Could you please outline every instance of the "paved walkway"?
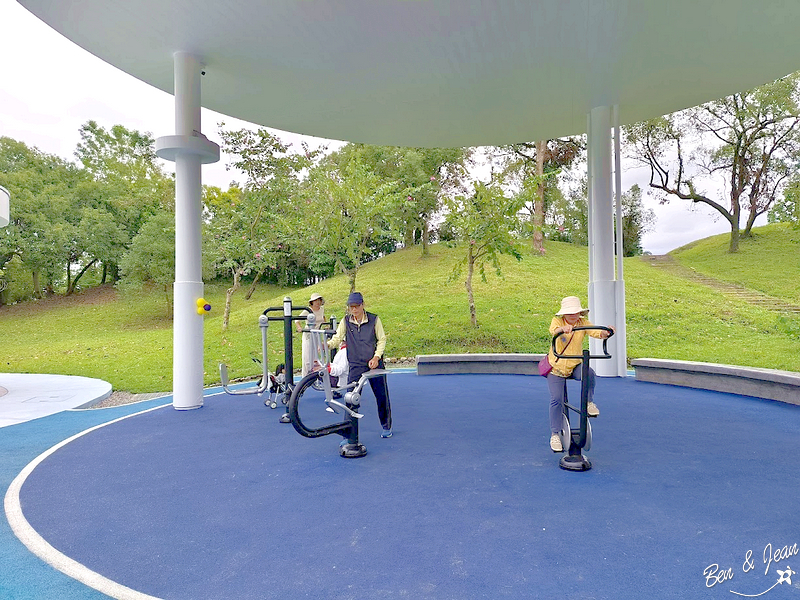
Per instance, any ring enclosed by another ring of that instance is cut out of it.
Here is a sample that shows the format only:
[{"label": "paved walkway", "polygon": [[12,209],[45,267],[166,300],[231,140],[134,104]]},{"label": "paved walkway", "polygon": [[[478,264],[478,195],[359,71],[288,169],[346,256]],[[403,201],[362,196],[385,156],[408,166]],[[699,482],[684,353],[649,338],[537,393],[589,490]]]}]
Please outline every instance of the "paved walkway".
[{"label": "paved walkway", "polygon": [[18,374],[0,373],[0,427],[5,427],[54,414],[66,410],[90,406],[109,396],[113,390],[111,384],[101,380],[77,376],[34,374]]}]

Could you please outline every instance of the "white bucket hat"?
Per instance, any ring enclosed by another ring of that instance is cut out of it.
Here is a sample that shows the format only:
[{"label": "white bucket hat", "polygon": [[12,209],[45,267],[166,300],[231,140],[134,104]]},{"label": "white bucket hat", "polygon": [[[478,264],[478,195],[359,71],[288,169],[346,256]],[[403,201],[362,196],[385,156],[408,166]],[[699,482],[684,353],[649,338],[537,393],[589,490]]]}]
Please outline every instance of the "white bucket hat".
[{"label": "white bucket hat", "polygon": [[573,314],[579,314],[586,315],[590,310],[582,308],[580,299],[575,296],[570,296],[562,299],[560,310],[555,314],[558,316]]},{"label": "white bucket hat", "polygon": [[325,304],[323,296],[318,293],[314,293],[310,296],[309,303],[309,304],[315,300],[320,299],[322,300],[322,304]]}]

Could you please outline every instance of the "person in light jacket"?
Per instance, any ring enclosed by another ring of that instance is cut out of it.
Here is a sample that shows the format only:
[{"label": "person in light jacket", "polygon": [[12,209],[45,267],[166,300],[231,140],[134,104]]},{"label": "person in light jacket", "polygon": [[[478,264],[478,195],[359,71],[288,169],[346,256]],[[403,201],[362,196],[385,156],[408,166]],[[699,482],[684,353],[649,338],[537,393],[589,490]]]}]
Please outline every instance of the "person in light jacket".
[{"label": "person in light jacket", "polygon": [[[549,420],[551,433],[550,445],[553,452],[565,451],[558,433],[562,425],[562,417],[566,393],[566,380],[571,378],[580,381],[586,376],[588,388],[588,417],[599,417],[599,410],[593,400],[596,377],[593,368],[588,368],[586,374],[583,373],[582,359],[557,358],[551,346],[548,355],[548,360],[553,369],[547,374],[547,382],[550,394]],[[573,328],[593,325],[587,317],[589,310],[582,308],[580,298],[573,296],[562,298],[560,309],[552,319],[549,330],[551,337],[561,334],[555,343],[560,354],[577,356],[582,353],[585,334],[600,339],[609,337],[609,332],[602,330],[584,330],[574,331]]]}]

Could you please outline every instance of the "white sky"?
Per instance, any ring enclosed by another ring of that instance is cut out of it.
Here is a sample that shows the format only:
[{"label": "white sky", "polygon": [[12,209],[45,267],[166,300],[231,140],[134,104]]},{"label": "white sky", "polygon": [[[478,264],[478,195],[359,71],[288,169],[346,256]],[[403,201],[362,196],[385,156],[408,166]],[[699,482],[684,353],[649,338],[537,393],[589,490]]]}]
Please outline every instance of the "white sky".
[{"label": "white sky", "polygon": [[[107,129],[117,124],[159,137],[174,134],[174,106],[172,97],[107,64],[56,33],[13,0],[0,0],[0,135],[13,138],[48,153],[71,159],[79,140],[79,127],[89,120],[94,120]],[[645,196],[645,206],[655,209],[658,219],[655,230],[645,235],[643,247],[654,254],[663,253],[694,240],[729,231],[727,222],[714,216],[715,212],[704,206],[692,211],[687,202],[674,200],[663,207]],[[202,117],[203,134],[220,145],[217,123],[224,120],[227,130],[256,126],[203,108]],[[237,173],[226,171],[226,160],[224,155],[219,163],[203,166],[203,182],[226,189],[232,180],[243,180]],[[623,161],[623,191],[637,182],[646,191],[648,173]],[[273,131],[296,148],[303,139],[313,147],[323,144],[336,148],[340,143],[283,132]]]}]

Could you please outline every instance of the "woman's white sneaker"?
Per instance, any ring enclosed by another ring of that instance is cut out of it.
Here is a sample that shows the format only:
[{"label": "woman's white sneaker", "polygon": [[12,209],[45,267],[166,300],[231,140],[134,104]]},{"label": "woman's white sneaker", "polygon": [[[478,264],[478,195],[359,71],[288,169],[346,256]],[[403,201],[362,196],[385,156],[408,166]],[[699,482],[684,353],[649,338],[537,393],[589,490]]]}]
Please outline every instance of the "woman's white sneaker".
[{"label": "woman's white sneaker", "polygon": [[587,413],[589,417],[598,417],[599,415],[599,410],[595,403],[593,402],[589,402],[587,406]]},{"label": "woman's white sneaker", "polygon": [[552,434],[550,442],[550,446],[553,452],[563,452],[563,448],[562,443],[558,434]]}]

